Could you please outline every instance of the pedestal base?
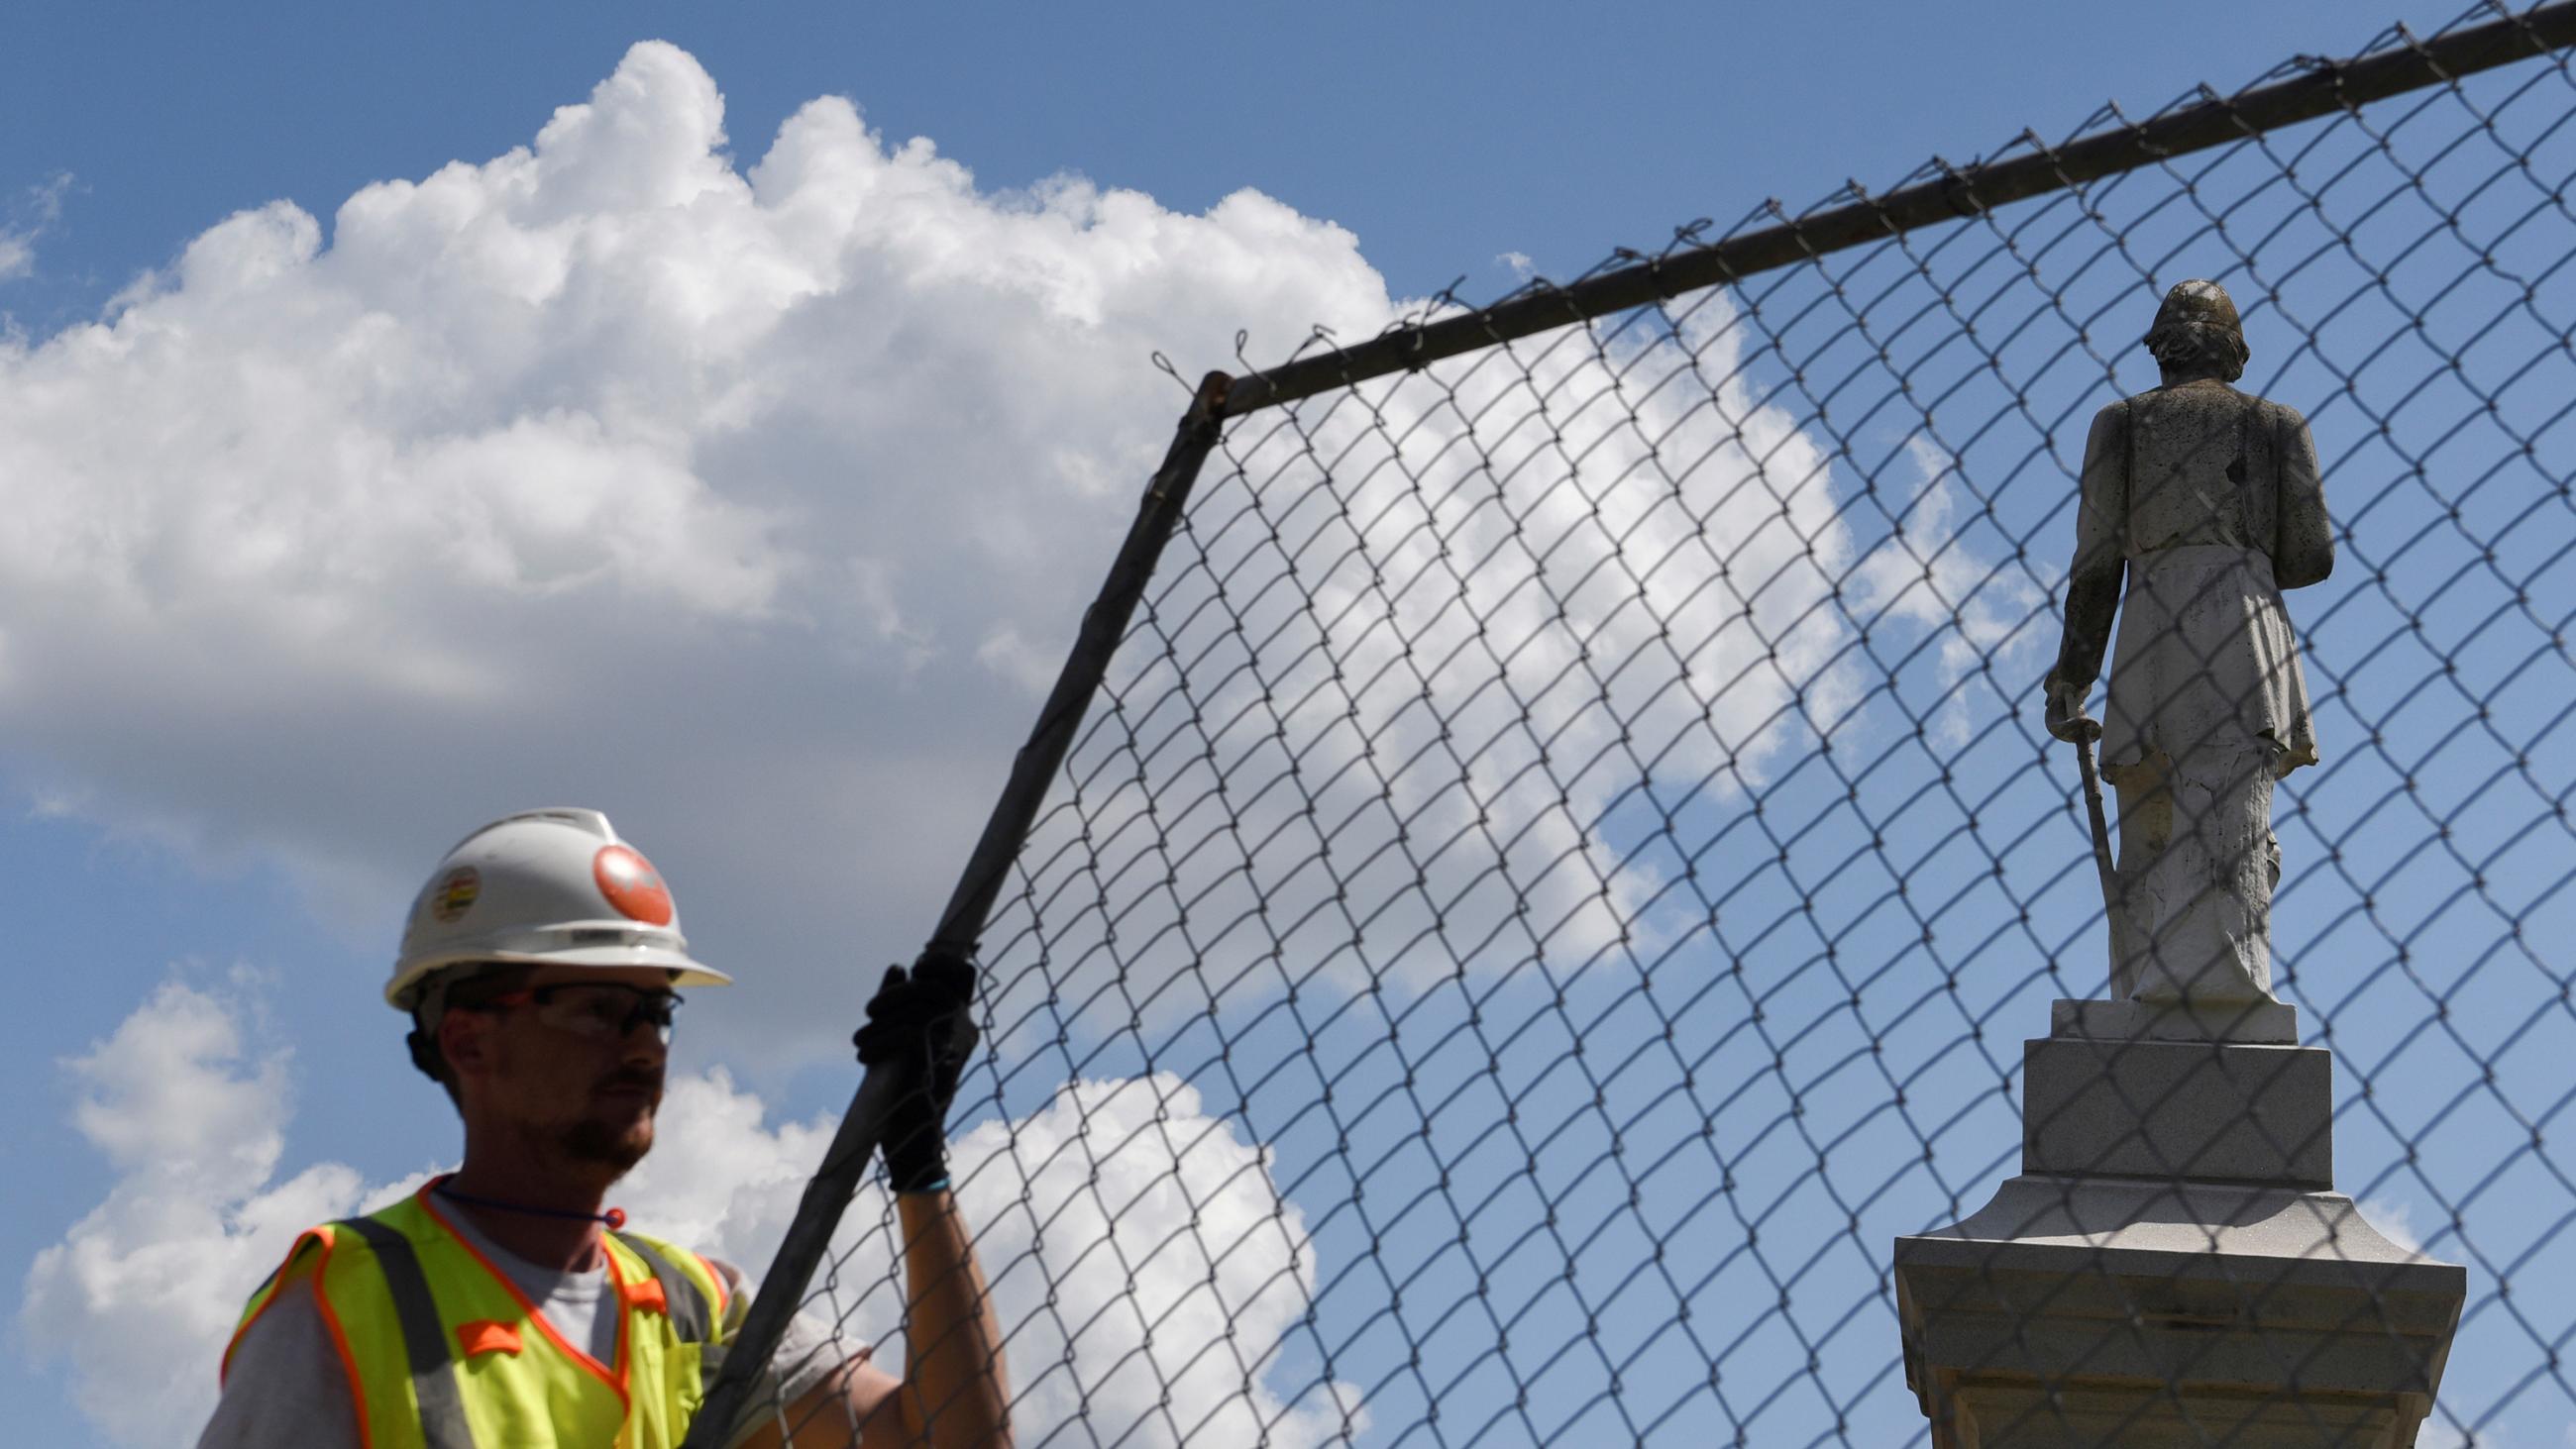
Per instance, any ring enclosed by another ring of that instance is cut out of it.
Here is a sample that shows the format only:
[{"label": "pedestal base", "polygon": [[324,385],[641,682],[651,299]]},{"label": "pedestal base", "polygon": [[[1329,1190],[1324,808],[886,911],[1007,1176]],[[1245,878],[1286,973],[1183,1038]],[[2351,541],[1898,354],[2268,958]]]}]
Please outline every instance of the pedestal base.
[{"label": "pedestal base", "polygon": [[1895,1272],[1907,1373],[1942,1449],[2125,1449],[2222,1443],[2242,1449],[2404,1449],[2429,1411],[2465,1294],[2465,1271],[2390,1243],[2341,1194],[2270,1187],[2028,1175],[2009,1179],[1985,1208],[1957,1226],[1896,1241]]},{"label": "pedestal base", "polygon": [[2052,1038],[2027,1044],[2024,1173],[2005,1182],[1988,1205],[1958,1225],[1896,1241],[1894,1266],[1907,1378],[1931,1421],[1935,1449],[2146,1449],[2223,1444],[2235,1449],[2407,1449],[2430,1410],[2466,1294],[2466,1270],[2396,1245],[2370,1226],[2351,1199],[2332,1191],[2330,1056],[2297,1045],[2288,1011],[2238,1013],[2211,1039],[2190,1037],[2190,1017],[2060,1002]]}]

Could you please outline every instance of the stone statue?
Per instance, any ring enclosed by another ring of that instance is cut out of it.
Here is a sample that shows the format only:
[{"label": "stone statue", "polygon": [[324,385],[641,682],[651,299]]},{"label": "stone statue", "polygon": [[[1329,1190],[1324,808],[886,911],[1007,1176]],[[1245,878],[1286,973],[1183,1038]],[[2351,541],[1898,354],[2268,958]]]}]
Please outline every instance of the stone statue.
[{"label": "stone statue", "polygon": [[2318,759],[2303,672],[2281,592],[2325,580],[2333,564],[2333,542],[2310,431],[2296,410],[2234,389],[2248,355],[2235,305],[2216,282],[2193,279],[2168,292],[2144,341],[2162,371],[2162,386],[2102,408],[2087,439],[2060,658],[2045,680],[2047,729],[2061,740],[2088,741],[2096,727],[2083,709],[2120,615],[2102,724],[2102,776],[2117,788],[2119,856],[2110,880],[2111,998],[2189,1009],[2272,1003],[2268,910],[2280,863],[2269,815],[2275,780]]},{"label": "stone statue", "polygon": [[[2275,780],[2318,759],[2304,681],[2281,591],[2326,579],[2334,554],[2311,437],[2297,412],[2232,388],[2248,356],[2235,306],[2216,283],[2188,280],[2168,293],[2145,340],[2164,384],[2100,410],[2085,450],[2061,655],[2045,683],[2049,732],[2076,744],[2111,921],[2111,999],[2052,1001],[2049,1035],[2024,1042],[2020,1171],[1961,1222],[1894,1240],[1893,1278],[1906,1370],[1938,1449],[2103,1449],[2107,1446],[2345,1444],[2407,1449],[2431,1412],[2466,1298],[2467,1272],[2389,1238],[2334,1184],[2332,1052],[2300,1043],[2296,1009],[2271,997],[2269,904],[2278,869],[2269,811]],[[2091,748],[2097,737],[2119,798],[2119,859],[2113,865]],[[2113,656],[2103,721],[2083,712],[2107,649]]]}]

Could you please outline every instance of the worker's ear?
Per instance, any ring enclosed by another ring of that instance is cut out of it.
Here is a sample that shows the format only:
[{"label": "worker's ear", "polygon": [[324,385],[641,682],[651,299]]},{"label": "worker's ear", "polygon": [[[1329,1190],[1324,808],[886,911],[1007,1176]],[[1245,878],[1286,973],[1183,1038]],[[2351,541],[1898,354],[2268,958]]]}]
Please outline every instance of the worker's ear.
[{"label": "worker's ear", "polygon": [[480,1074],[490,1069],[495,1019],[489,1012],[450,1009],[442,1014],[437,1025],[436,1040],[439,1053],[447,1065],[451,1078],[457,1079]]},{"label": "worker's ear", "polygon": [[435,1037],[416,1024],[414,1029],[405,1035],[404,1041],[412,1063],[422,1074],[443,1085],[445,1080],[445,1068],[437,1050]]}]

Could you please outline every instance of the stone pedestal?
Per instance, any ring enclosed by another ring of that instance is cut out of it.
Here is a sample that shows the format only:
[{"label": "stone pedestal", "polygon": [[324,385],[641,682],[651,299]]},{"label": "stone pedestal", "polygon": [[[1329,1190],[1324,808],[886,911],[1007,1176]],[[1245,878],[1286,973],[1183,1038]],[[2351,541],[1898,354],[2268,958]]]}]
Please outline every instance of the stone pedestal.
[{"label": "stone pedestal", "polygon": [[2396,1245],[2367,1224],[2352,1200],[2332,1191],[2330,1053],[2295,1045],[2295,1017],[2285,1005],[2206,1021],[2125,1003],[2058,1002],[2051,1037],[2026,1043],[2023,1171],[1963,1223],[1895,1242],[1895,1273],[1907,1376],[1931,1422],[1935,1449],[2135,1449],[2224,1443],[2237,1449],[2406,1449],[2429,1410],[2465,1297],[2465,1271]]}]

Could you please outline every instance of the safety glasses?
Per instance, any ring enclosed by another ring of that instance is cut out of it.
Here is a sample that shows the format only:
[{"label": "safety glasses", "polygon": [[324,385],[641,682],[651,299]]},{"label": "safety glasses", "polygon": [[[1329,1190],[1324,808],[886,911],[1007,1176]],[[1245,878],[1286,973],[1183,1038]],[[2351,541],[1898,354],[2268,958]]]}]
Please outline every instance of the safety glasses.
[{"label": "safety glasses", "polygon": [[621,1040],[639,1024],[649,1025],[665,1047],[671,1042],[675,1014],[683,999],[675,993],[619,984],[562,983],[496,995],[468,1009],[503,1009],[533,1004],[537,1020],[555,1029],[593,1039]]}]

